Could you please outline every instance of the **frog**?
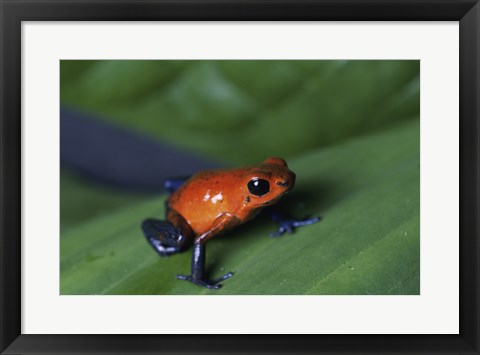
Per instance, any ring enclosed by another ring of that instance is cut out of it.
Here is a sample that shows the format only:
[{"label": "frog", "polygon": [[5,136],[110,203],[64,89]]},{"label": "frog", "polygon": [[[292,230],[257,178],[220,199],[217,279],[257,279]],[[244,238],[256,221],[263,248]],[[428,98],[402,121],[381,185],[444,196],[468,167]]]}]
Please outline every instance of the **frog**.
[{"label": "frog", "polygon": [[233,272],[229,272],[217,279],[208,279],[205,271],[206,245],[209,240],[219,236],[251,220],[264,210],[270,209],[269,215],[279,226],[278,230],[270,235],[276,237],[293,232],[295,228],[316,223],[321,218],[308,216],[298,220],[285,218],[272,208],[282,197],[294,188],[296,176],[289,168],[284,158],[270,157],[258,165],[241,168],[209,170],[198,172],[190,177],[167,180],[164,187],[171,193],[165,203],[165,220],[146,218],[141,225],[142,231],[148,242],[161,257],[170,256],[187,250],[193,246],[190,275],[176,275],[177,279],[191,282],[209,289],[217,289],[222,286],[221,282],[233,276]]}]

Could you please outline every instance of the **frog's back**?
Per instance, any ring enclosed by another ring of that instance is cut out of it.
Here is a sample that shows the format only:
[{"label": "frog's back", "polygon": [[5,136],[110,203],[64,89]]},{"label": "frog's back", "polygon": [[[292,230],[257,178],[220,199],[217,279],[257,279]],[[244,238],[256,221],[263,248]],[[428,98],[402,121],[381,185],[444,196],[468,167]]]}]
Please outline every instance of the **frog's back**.
[{"label": "frog's back", "polygon": [[210,228],[214,220],[222,213],[230,213],[234,214],[242,205],[242,197],[244,193],[242,190],[242,185],[238,183],[237,178],[240,180],[243,173],[242,169],[235,170],[215,171],[206,171],[198,173],[193,176],[188,180],[176,191],[171,195],[168,201],[168,206],[182,215],[193,229],[197,235],[202,234]]}]

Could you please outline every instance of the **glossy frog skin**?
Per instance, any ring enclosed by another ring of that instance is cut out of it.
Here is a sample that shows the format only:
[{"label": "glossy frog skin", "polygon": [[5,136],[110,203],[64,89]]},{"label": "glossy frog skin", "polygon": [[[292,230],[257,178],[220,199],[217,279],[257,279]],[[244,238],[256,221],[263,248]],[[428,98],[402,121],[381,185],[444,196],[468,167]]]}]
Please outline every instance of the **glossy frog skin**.
[{"label": "glossy frog skin", "polygon": [[[231,272],[216,280],[209,280],[205,278],[205,244],[208,240],[252,219],[265,207],[273,205],[286,193],[292,189],[295,183],[295,174],[289,169],[285,160],[278,158],[269,158],[259,165],[250,167],[227,170],[215,170],[199,172],[188,179],[177,189],[171,194],[166,203],[167,210],[166,215],[167,221],[148,219],[143,222],[142,229],[148,241],[161,256],[166,256],[186,250],[193,244],[191,275],[185,276],[177,276],[178,279],[190,281],[198,285],[210,288],[220,288],[219,282],[233,276]],[[305,219],[298,221],[286,221],[273,212],[272,217],[280,224],[280,228],[276,235],[282,234],[286,231],[291,232],[296,227],[317,222],[318,218]]]},{"label": "glossy frog skin", "polygon": [[[272,158],[259,165],[253,167],[219,171],[207,171],[198,173],[191,178],[168,198],[168,208],[175,210],[183,216],[200,240],[206,240],[221,232],[228,230],[251,219],[259,213],[262,208],[275,203],[282,196],[294,186],[295,180],[295,174],[289,170],[284,159]],[[257,194],[250,192],[248,187],[249,181],[259,181],[258,185],[262,184],[266,186],[263,192],[260,188]],[[266,185],[263,181],[268,181],[268,190]]]}]

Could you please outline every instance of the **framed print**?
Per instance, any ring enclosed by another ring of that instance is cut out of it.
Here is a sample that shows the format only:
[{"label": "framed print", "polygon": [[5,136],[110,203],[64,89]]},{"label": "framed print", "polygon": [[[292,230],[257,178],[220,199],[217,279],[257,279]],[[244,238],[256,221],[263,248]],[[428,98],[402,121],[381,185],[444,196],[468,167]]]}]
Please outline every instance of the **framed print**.
[{"label": "framed print", "polygon": [[379,2],[271,1],[183,2],[2,1],[1,185],[2,297],[1,353],[341,353],[478,353],[478,233],[479,5],[477,1]]}]

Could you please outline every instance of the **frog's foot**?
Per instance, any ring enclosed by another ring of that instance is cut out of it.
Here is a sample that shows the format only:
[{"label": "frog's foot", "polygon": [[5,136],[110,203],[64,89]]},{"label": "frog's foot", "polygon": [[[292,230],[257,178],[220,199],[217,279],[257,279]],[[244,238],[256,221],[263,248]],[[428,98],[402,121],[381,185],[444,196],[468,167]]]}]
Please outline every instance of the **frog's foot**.
[{"label": "frog's foot", "polygon": [[321,217],[312,217],[310,215],[298,220],[290,220],[284,219],[278,216],[273,217],[275,221],[279,226],[277,231],[269,234],[272,237],[278,237],[286,233],[293,233],[295,228],[302,226],[313,224],[320,221]]},{"label": "frog's foot", "polygon": [[190,281],[191,282],[199,286],[202,286],[211,289],[218,289],[223,286],[222,285],[218,283],[229,278],[233,276],[233,272],[228,272],[228,273],[219,278],[213,280],[203,279],[199,279],[195,278],[190,275],[177,275],[176,278],[180,280]]}]

